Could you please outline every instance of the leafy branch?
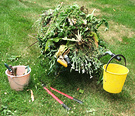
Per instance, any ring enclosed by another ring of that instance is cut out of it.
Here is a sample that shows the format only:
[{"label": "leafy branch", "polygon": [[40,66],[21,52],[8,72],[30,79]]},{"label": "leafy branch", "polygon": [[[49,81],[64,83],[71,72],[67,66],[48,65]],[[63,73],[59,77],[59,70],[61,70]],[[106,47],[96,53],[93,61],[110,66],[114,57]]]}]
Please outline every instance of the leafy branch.
[{"label": "leafy branch", "polygon": [[[77,4],[70,6],[65,6],[61,4],[53,10],[51,9],[47,10],[43,13],[38,21],[40,25],[38,36],[38,39],[40,47],[45,58],[47,57],[50,59],[54,59],[49,62],[50,66],[50,69],[54,69],[52,68],[57,64],[54,60],[59,57],[59,54],[57,54],[57,57],[55,57],[59,50],[61,45],[65,45],[70,51],[68,55],[71,60],[71,71],[74,70],[79,72],[80,73],[86,73],[90,75],[90,77],[92,77],[92,73],[98,71],[102,64],[98,58],[98,56],[102,54],[105,50],[105,48],[101,45],[100,44],[101,39],[100,38],[98,32],[99,27],[104,23],[106,27],[106,31],[109,28],[108,23],[105,19],[99,20],[94,16],[94,14],[95,8],[91,14],[88,14],[88,10],[83,7],[79,7]],[[66,49],[63,49],[62,53],[64,53]]]}]

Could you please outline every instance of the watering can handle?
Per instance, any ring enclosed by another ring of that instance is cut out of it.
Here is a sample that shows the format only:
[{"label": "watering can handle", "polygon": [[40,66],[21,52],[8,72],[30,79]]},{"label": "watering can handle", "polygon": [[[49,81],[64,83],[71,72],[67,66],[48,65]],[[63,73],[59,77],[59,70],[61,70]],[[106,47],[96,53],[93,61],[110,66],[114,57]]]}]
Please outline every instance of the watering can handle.
[{"label": "watering can handle", "polygon": [[124,57],[123,58],[125,62],[125,67],[126,65],[126,59],[123,55],[119,54],[116,55],[112,56],[110,60],[108,61],[105,71],[107,71],[107,68],[112,59],[117,57],[118,56]]}]

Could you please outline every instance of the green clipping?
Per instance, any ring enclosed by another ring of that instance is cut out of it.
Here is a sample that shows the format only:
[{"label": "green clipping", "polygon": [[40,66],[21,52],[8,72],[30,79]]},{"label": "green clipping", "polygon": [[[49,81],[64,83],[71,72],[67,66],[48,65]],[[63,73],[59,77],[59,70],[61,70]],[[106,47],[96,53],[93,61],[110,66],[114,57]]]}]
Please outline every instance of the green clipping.
[{"label": "green clipping", "polygon": [[80,88],[79,93],[83,94],[84,92],[85,91],[81,89]]}]

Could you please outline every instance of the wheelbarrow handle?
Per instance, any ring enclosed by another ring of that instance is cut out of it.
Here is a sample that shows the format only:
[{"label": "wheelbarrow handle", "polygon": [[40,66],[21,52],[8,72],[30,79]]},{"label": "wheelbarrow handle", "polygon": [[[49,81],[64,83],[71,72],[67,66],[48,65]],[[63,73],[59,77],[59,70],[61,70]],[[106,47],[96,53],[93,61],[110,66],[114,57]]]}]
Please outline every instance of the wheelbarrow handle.
[{"label": "wheelbarrow handle", "polygon": [[[105,55],[108,54],[112,57],[116,55],[110,51],[106,51],[105,54]],[[121,61],[121,58],[118,56],[114,57],[116,60]]]},{"label": "wheelbarrow handle", "polygon": [[121,61],[121,59],[118,55],[117,57],[116,55],[112,53],[111,57],[116,56],[114,58],[119,61]]},{"label": "wheelbarrow handle", "polygon": [[[99,56],[99,59],[104,56],[108,54],[112,57],[116,55],[110,51],[106,51],[105,53]],[[113,58],[117,59],[115,60],[121,61],[121,58],[118,56]]]},{"label": "wheelbarrow handle", "polygon": [[123,55],[119,54],[112,56],[110,60],[108,62],[106,66],[105,72],[106,70],[107,72],[107,68],[112,59],[118,57],[119,56],[123,57],[123,58],[125,62],[125,67],[126,65],[126,59]]}]

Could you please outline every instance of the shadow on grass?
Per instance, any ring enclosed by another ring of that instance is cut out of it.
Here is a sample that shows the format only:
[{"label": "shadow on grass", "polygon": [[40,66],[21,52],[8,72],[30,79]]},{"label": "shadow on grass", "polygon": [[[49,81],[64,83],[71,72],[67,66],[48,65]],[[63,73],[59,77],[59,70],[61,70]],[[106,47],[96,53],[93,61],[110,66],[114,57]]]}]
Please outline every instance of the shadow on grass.
[{"label": "shadow on grass", "polygon": [[[32,70],[32,79],[29,88],[34,88],[36,84],[37,86],[38,84],[38,82],[42,82],[47,85],[51,86],[59,90],[64,92],[65,93],[72,93],[77,92],[77,88],[79,88],[85,91],[83,95],[85,96],[89,96],[91,93],[91,95],[99,97],[100,100],[104,100],[108,102],[122,104],[132,103],[133,99],[129,92],[125,90],[124,91],[124,86],[122,92],[118,94],[115,94],[109,93],[104,90],[103,91],[103,87],[102,83],[98,84],[97,83],[98,79],[98,75],[95,75],[91,80],[89,76],[90,75],[84,74],[79,73],[75,71],[73,71],[71,72],[66,70],[66,71],[61,72],[59,75],[55,75],[54,72],[53,72],[48,75],[48,72],[44,72],[46,71],[44,70],[49,68],[49,65],[45,63],[45,66],[34,66]],[[42,91],[42,87],[40,85],[41,89]],[[37,78],[37,82],[36,80]],[[37,76],[34,76],[35,75]],[[94,94],[96,95],[93,95]]]},{"label": "shadow on grass", "polygon": [[125,91],[123,86],[123,90],[119,93],[116,94],[107,92],[102,88],[104,87],[100,88],[99,86],[98,91],[100,95],[100,96],[105,97],[103,98],[113,103],[125,104],[125,105],[129,103],[131,103],[135,100],[131,97],[133,96],[126,90]]},{"label": "shadow on grass", "polygon": [[124,90],[122,90],[122,92],[118,94],[114,94],[108,93],[108,98],[112,99],[113,100],[121,101],[127,103],[129,101],[133,101],[133,99],[129,93],[128,91]]},{"label": "shadow on grass", "polygon": [[57,78],[52,82],[52,85],[55,86],[63,87],[66,88],[64,87],[69,88],[73,88],[71,89],[81,86],[83,88],[84,88],[86,84],[90,84],[93,80],[94,79],[90,79],[89,76],[90,75],[84,74],[79,74],[79,73],[75,71],[69,72],[71,71],[63,71],[65,72],[61,72]]}]

